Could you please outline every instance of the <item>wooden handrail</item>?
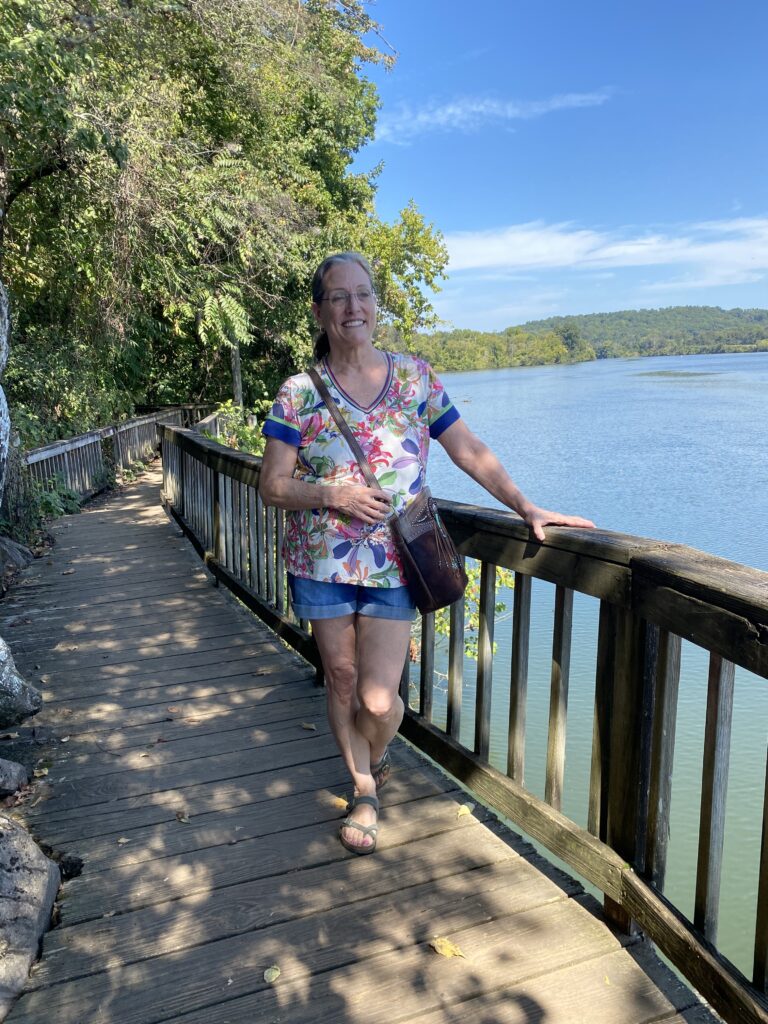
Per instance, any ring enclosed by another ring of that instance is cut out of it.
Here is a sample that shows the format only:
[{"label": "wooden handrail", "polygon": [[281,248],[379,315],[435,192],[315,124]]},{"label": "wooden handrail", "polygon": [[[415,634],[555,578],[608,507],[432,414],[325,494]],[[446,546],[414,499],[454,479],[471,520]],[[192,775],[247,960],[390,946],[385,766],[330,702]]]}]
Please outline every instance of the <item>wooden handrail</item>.
[{"label": "wooden handrail", "polygon": [[[432,616],[423,616],[418,709],[408,708],[401,732],[478,795],[603,891],[608,915],[628,931],[640,926],[727,1021],[768,1023],[768,1003],[765,998],[768,954],[768,795],[765,799],[753,977],[750,981],[715,948],[734,664],[768,679],[768,574],[684,546],[610,532],[549,528],[545,543],[533,541],[525,524],[514,514],[440,500],[440,511],[462,555],[481,561],[479,653],[473,751],[459,743],[464,627],[463,605],[451,608],[448,648],[448,699],[445,731],[432,722],[435,624]],[[305,623],[297,622],[286,599],[281,543],[285,515],[262,505],[257,493],[261,460],[181,429],[161,426],[165,506],[191,538],[215,575],[319,668],[319,658]],[[682,637],[711,652],[694,922],[690,921],[663,895]],[[575,591],[600,599],[595,682],[595,712],[587,829],[561,813],[573,597]],[[525,714],[532,577],[555,585],[550,712],[544,801],[524,787]],[[507,775],[488,763],[496,566],[515,571],[509,735]]]}]

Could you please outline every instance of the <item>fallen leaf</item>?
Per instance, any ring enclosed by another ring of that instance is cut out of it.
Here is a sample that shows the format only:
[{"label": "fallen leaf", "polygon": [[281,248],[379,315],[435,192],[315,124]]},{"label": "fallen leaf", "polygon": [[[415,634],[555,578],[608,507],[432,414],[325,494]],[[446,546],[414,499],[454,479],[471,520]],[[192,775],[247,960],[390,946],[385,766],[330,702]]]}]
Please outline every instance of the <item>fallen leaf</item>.
[{"label": "fallen leaf", "polygon": [[169,706],[167,709],[169,712],[174,714],[179,712],[180,708],[176,706]]},{"label": "fallen leaf", "polygon": [[65,570],[60,574],[65,575],[72,574],[76,571],[73,569],[67,569],[69,570]]},{"label": "fallen leaf", "polygon": [[49,773],[49,769],[44,767],[42,768],[37,768],[33,770],[34,777],[39,778],[47,776]]},{"label": "fallen leaf", "polygon": [[108,918],[115,916],[116,912],[115,910],[113,910],[106,912],[103,916],[103,917]]},{"label": "fallen leaf", "polygon": [[348,806],[348,801],[346,797],[332,796],[332,806],[344,809],[346,810]]},{"label": "fallen leaf", "polygon": [[457,818],[464,816],[471,815],[475,808],[475,804],[469,802],[461,805],[458,809],[457,814]]},{"label": "fallen leaf", "polygon": [[140,758],[146,758],[150,756],[149,754],[150,753],[144,752],[139,755]]},{"label": "fallen leaf", "polygon": [[124,845],[130,842],[131,840],[127,838],[123,837],[119,837],[117,841],[118,846],[119,845]]},{"label": "fallen leaf", "polygon": [[317,727],[314,723],[301,722],[301,728],[308,731],[317,731]]},{"label": "fallen leaf", "polygon": [[465,958],[463,953],[459,947],[450,940],[444,937],[438,937],[436,936],[429,944],[437,953],[446,958],[458,957]]},{"label": "fallen leaf", "polygon": [[185,810],[177,810],[175,815],[177,820],[183,823],[189,823],[190,820]]},{"label": "fallen leaf", "polygon": [[60,741],[61,743],[65,743],[69,741],[70,740],[70,736],[68,734],[67,736],[63,736]]},{"label": "fallen leaf", "polygon": [[281,973],[280,968],[276,965],[272,965],[266,969],[263,976],[265,981],[269,984],[273,984],[279,978]]}]

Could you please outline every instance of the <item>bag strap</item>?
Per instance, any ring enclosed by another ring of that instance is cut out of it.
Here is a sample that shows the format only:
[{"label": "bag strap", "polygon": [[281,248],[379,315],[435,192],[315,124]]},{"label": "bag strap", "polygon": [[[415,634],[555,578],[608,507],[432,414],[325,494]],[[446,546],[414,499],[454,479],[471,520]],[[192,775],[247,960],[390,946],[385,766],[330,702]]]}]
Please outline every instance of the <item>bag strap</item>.
[{"label": "bag strap", "polygon": [[362,449],[320,375],[315,368],[311,367],[308,372],[322,400],[328,409],[359,464],[365,479],[369,486],[380,489],[378,481]]}]

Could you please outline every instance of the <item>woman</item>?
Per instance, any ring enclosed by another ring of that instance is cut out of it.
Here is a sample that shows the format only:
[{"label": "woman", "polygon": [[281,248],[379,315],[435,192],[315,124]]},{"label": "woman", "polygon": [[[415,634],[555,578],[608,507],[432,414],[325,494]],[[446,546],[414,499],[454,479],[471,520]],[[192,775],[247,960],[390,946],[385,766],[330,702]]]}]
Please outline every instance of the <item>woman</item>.
[{"label": "woman", "polygon": [[459,467],[525,520],[536,538],[543,541],[545,524],[592,527],[591,521],[540,509],[523,496],[492,452],[466,427],[431,368],[420,359],[376,350],[372,341],[376,323],[376,299],[370,265],[357,252],[329,256],[316,271],[312,286],[312,311],[320,330],[315,346],[317,367],[377,475],[381,488],[367,487],[357,462],[306,373],[292,377],[283,384],[263,429],[267,438],[259,490],[265,503],[288,510],[284,552],[294,612],[310,621],[325,673],[330,727],[353,780],[354,794],[351,811],[339,830],[342,845],[360,855],[374,852],[378,828],[378,793],[389,774],[388,745],[398,730],[405,709],[398,690],[415,609],[395,555],[385,518],[393,509],[400,510],[424,485],[429,438],[436,438]]}]

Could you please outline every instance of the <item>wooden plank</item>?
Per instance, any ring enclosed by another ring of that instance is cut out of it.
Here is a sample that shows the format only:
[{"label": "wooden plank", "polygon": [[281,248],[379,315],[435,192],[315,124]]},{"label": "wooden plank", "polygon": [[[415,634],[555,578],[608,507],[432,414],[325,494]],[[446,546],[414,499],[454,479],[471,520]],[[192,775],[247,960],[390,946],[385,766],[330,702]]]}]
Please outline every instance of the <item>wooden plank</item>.
[{"label": "wooden plank", "polygon": [[625,871],[623,879],[623,901],[630,915],[669,958],[685,975],[700,993],[725,1020],[746,1024],[768,1024],[768,1005],[765,1000],[727,960],[693,932],[690,924],[679,911],[631,871]]},{"label": "wooden plank", "polygon": [[729,609],[706,602],[638,576],[633,583],[633,605],[639,613],[654,623],[763,677],[768,679],[768,623],[739,614]]},{"label": "wooden plank", "polygon": [[[515,887],[514,897],[531,905],[565,896],[547,879],[488,833],[478,835],[468,854],[464,835],[457,830],[440,836],[440,860],[427,840],[412,842],[398,859],[391,850],[386,857],[387,871],[377,870],[361,857],[285,875],[278,889],[273,879],[260,879],[213,890],[203,906],[197,897],[187,897],[134,912],[119,924],[111,919],[97,919],[50,932],[46,938],[43,959],[31,982],[33,989],[184,949],[202,941],[211,942],[269,927],[274,927],[310,915],[337,911],[348,903],[350,890],[363,891],[369,900],[408,890],[413,898],[421,897],[422,916],[440,906],[435,881],[444,879],[444,892],[460,905],[464,887],[461,875],[472,871],[474,900],[494,897],[501,887]],[[197,917],[197,927],[183,932],[176,925],[188,915]]]},{"label": "wooden plank", "polygon": [[525,733],[529,652],[532,581],[531,576],[516,571],[514,581],[512,647],[511,664],[509,724],[508,732],[507,774],[519,784],[524,785]]},{"label": "wooden plank", "polygon": [[[334,929],[334,942],[320,942],[316,924],[287,926],[207,944],[184,957],[161,957],[118,970],[119,986],[113,971],[56,985],[57,1024],[78,1024],[85,1017],[92,1024],[144,1024],[147,1007],[138,992],[148,992],[155,1021],[189,1012],[189,1020],[219,1024],[232,1020],[232,1000],[250,1001],[243,1021],[279,1020],[284,1024],[307,1021],[309,1005],[316,1024],[338,1024],[339,1020],[367,1020],[379,1024],[393,1020],[391,1000],[372,1000],[367,984],[373,962],[380,991],[408,992],[408,1014],[417,1017],[446,1005],[550,970],[558,963],[560,936],[569,932],[573,960],[587,960],[615,949],[618,942],[573,900],[562,900],[537,908],[536,915],[522,911],[461,929],[457,935],[468,962],[466,969],[434,954],[429,946],[429,921],[414,933],[408,916],[394,911],[403,901],[397,895],[360,906]],[[24,995],[9,1019],[12,1024],[29,1023],[42,1011],[50,1012],[49,996],[45,989]],[[285,953],[279,991],[263,980],[264,964],[280,950]],[[439,927],[445,919],[449,936],[456,931],[456,901],[451,901],[445,911],[431,915]],[[328,971],[334,971],[332,990],[328,989]],[[340,1005],[337,990],[344,991],[344,1011]],[[467,919],[473,905],[467,900]],[[222,1004],[222,990],[229,998]]]},{"label": "wooden plank", "polygon": [[490,725],[493,671],[493,643],[495,620],[495,596],[496,568],[493,564],[484,562],[481,567],[479,602],[478,657],[476,693],[474,750],[482,760],[488,760],[490,740]]},{"label": "wooden plank", "polygon": [[[463,680],[465,629],[465,600],[463,598],[451,604],[449,612],[448,676],[447,721],[446,730],[451,737],[458,740],[460,736],[463,689]],[[460,556],[462,567],[465,567],[465,559]]]},{"label": "wooden plank", "polygon": [[[534,1021],[549,1024],[651,1024],[685,1024],[717,1024],[718,1018],[703,1006],[697,1004],[688,1010],[695,998],[687,988],[659,963],[647,946],[639,944],[628,951],[616,950],[596,958],[567,965],[558,970],[479,997],[461,1002],[461,1024],[526,1024]],[[446,1018],[442,1009],[419,1018],[419,1024],[445,1024]],[[674,1011],[682,1008],[682,1015]]]},{"label": "wooden plank", "polygon": [[768,767],[767,765],[764,783],[764,796],[762,814],[762,824],[759,878],[757,900],[753,976],[752,980],[757,989],[764,994],[768,988]]},{"label": "wooden plank", "polygon": [[[62,906],[62,921],[66,926],[100,917],[112,910],[119,914],[197,894],[204,898],[214,889],[269,877],[275,886],[275,877],[335,862],[341,864],[351,857],[338,841],[338,826],[322,821],[315,824],[236,842],[223,844],[199,850],[193,860],[194,870],[190,872],[190,859],[183,854],[86,874],[70,880],[66,886],[66,898]],[[433,837],[432,853],[439,857],[439,842],[434,838],[455,830],[463,832],[465,844],[486,814],[480,809],[477,817],[456,815],[464,795],[448,793],[418,802],[417,806],[395,805],[386,813],[386,829],[382,824],[375,859],[381,871],[380,854],[419,839]]]},{"label": "wooden plank", "polygon": [[648,831],[645,855],[645,876],[661,893],[664,889],[668,841],[669,837],[671,794],[680,671],[681,645],[680,638],[661,630],[659,638],[655,682],[655,693],[648,805]]},{"label": "wooden plank", "polygon": [[573,606],[573,591],[558,586],[556,591],[552,659],[545,793],[545,800],[557,809],[561,810],[565,764],[565,749]]},{"label": "wooden plank", "polygon": [[426,613],[421,615],[420,683],[419,692],[419,713],[428,721],[432,721],[434,677],[435,618],[434,613]]},{"label": "wooden plank", "polygon": [[436,728],[423,722],[411,712],[406,712],[400,731],[410,741],[445,768],[450,774],[469,787],[478,797],[517,825],[614,900],[621,899],[621,875],[625,861],[612,850],[556,810],[534,796],[517,783],[499,772]]},{"label": "wooden plank", "polygon": [[717,932],[718,909],[725,828],[725,814],[733,705],[734,663],[725,661],[715,654],[710,655],[704,746],[704,755],[694,917],[694,925],[714,944]]}]

